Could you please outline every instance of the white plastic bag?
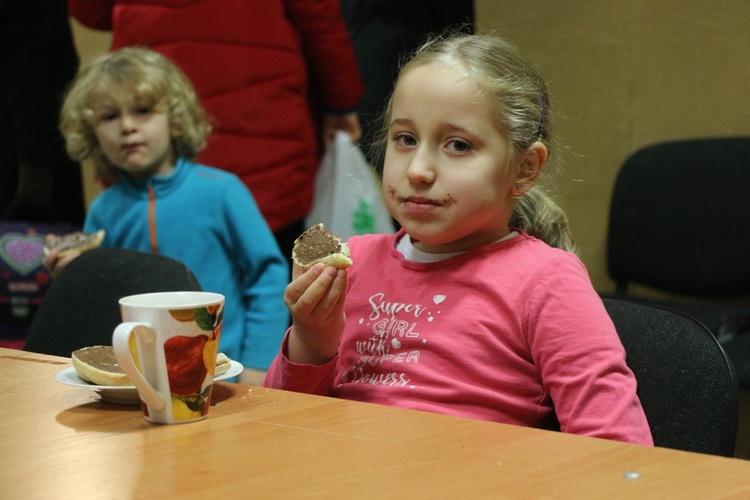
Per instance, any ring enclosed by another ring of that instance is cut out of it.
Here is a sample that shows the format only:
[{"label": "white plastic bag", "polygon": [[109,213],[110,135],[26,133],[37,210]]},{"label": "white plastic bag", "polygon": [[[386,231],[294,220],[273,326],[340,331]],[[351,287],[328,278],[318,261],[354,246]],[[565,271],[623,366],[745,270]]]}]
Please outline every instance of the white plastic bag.
[{"label": "white plastic bag", "polygon": [[323,223],[325,228],[345,240],[354,234],[395,233],[395,227],[389,213],[385,207],[375,174],[357,145],[353,143],[346,133],[339,130],[323,158],[316,178],[313,205],[312,209],[306,219],[306,226],[310,227],[318,223]]}]

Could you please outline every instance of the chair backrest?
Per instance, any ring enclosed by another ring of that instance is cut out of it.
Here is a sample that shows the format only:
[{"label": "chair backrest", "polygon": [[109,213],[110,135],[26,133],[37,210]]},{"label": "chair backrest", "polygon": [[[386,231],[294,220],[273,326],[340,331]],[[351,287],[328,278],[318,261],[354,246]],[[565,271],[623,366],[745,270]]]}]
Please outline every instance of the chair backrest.
[{"label": "chair backrest", "polygon": [[605,298],[604,303],[625,348],[628,365],[634,373],[638,384],[638,394],[648,420],[656,446],[733,457],[737,431],[739,402],[737,380],[732,366],[722,348],[711,332],[699,322],[684,314],[662,308],[622,299]]},{"label": "chair backrest", "polygon": [[670,292],[701,296],[728,296],[750,293],[750,159],[750,137],[679,140],[644,147],[626,159],[617,177],[611,201],[607,247],[607,265],[610,276],[618,282],[618,289],[623,292],[628,282],[637,282]]},{"label": "chair backrest", "polygon": [[55,278],[47,291],[31,325],[23,350],[68,357],[77,349],[93,345],[111,345],[113,330],[121,321],[118,299],[125,296],[143,293],[169,291],[200,291],[201,287],[193,274],[183,263],[165,256],[117,248],[107,248],[86,252],[74,260]]}]

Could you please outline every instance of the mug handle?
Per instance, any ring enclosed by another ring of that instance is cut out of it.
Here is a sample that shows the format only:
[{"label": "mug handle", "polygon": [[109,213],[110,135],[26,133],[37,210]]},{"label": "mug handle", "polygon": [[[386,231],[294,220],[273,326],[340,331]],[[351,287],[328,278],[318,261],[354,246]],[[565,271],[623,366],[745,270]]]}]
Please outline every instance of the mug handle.
[{"label": "mug handle", "polygon": [[123,371],[138,390],[139,395],[149,407],[158,412],[165,410],[166,404],[164,399],[143,376],[134,363],[130,350],[129,344],[130,336],[134,332],[142,344],[153,345],[156,339],[156,333],[149,323],[135,322],[126,322],[118,325],[114,330],[112,340],[114,353]]}]

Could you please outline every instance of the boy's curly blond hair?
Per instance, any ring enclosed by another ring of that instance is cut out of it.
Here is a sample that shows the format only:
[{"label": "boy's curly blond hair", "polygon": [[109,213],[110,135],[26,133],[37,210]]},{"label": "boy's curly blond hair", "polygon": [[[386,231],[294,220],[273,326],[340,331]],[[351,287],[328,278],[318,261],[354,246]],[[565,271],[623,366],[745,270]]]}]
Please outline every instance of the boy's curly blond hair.
[{"label": "boy's curly blond hair", "polygon": [[143,48],[126,48],[101,56],[80,69],[65,98],[61,111],[60,128],[66,140],[67,151],[72,160],[81,161],[89,159],[94,161],[99,178],[106,182],[117,182],[117,169],[104,155],[95,134],[95,117],[91,105],[97,98],[111,95],[115,89],[132,92],[133,98],[143,102],[157,110],[168,114],[173,151],[176,157],[192,159],[206,146],[206,138],[211,129],[209,120],[189,79],[167,58],[153,51]]}]

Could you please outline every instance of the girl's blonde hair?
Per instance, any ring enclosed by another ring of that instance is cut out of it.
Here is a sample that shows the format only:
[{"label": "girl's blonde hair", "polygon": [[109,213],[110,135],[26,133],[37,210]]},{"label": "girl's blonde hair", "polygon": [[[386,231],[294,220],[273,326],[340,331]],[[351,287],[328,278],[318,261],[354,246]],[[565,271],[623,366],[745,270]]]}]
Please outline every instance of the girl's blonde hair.
[{"label": "girl's blonde hair", "polygon": [[110,95],[116,88],[132,92],[134,97],[157,110],[168,113],[172,145],[175,156],[192,159],[206,146],[206,138],[211,129],[210,123],[188,78],[166,57],[145,48],[125,48],[102,56],[80,69],[69,90],[62,106],[60,128],[66,140],[66,146],[69,156],[76,161],[93,160],[100,178],[108,183],[117,181],[117,170],[104,155],[94,132],[96,124],[92,104],[97,97]]},{"label": "girl's blonde hair", "polygon": [[[523,152],[539,140],[551,151],[550,118],[550,106],[547,86],[535,64],[504,39],[491,35],[470,35],[459,33],[437,37],[426,42],[403,64],[400,75],[416,67],[431,64],[437,64],[455,67],[471,79],[494,107],[494,113],[500,128],[506,135],[511,147],[508,167]],[[515,209],[509,222],[510,226],[519,228],[555,247],[570,251],[576,251],[567,218],[561,209],[541,186],[537,184],[516,201]],[[384,161],[391,107],[389,103],[378,143],[376,161],[381,169]]]}]

